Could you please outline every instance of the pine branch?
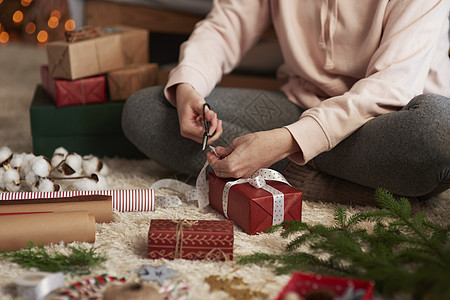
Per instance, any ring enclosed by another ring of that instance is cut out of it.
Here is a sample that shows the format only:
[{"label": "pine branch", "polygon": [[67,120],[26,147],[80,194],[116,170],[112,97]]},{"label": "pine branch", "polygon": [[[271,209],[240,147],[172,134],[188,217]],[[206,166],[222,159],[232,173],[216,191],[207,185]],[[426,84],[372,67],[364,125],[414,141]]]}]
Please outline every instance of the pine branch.
[{"label": "pine branch", "polygon": [[96,249],[94,248],[87,249],[80,246],[69,246],[67,250],[71,253],[67,255],[59,252],[50,253],[43,247],[38,247],[30,243],[28,247],[17,251],[0,252],[0,257],[16,263],[26,268],[37,268],[42,271],[53,272],[61,271],[65,273],[80,275],[90,274],[92,268],[99,267],[102,263],[106,261],[105,257],[96,253]]},{"label": "pine branch", "polygon": [[[392,194],[380,188],[376,193],[376,199],[383,209],[357,213],[351,216],[341,207],[336,208],[334,215],[335,225],[328,227],[321,225],[310,226],[302,222],[292,221],[281,223],[276,229],[283,229],[280,235],[285,238],[295,236],[286,248],[286,253],[276,255],[260,254],[238,258],[238,263],[263,263],[274,267],[276,273],[289,273],[295,270],[318,272],[333,275],[375,280],[377,289],[383,294],[388,295],[403,293],[411,293],[417,300],[426,297],[431,300],[433,295],[443,295],[450,294],[450,288],[448,284],[450,277],[450,245],[449,241],[450,225],[443,227],[427,219],[423,212],[411,216],[411,205],[405,197],[395,200]],[[373,226],[370,232],[357,226],[364,222],[370,222]],[[307,252],[300,251],[306,247]]]}]

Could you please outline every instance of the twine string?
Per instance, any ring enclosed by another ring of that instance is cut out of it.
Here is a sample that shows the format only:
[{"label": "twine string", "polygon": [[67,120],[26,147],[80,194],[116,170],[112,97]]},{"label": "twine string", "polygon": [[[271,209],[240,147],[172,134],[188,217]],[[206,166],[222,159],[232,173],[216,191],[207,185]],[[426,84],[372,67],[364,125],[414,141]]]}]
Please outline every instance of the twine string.
[{"label": "twine string", "polygon": [[100,36],[100,26],[86,25],[74,31],[66,31],[65,34],[67,43],[68,42],[75,42],[79,40],[84,40]]},{"label": "twine string", "polygon": [[182,253],[183,235],[183,228],[186,227],[191,227],[198,224],[198,220],[175,220],[172,222],[176,223],[176,227],[175,240],[176,240],[175,245],[174,258],[180,258]]}]

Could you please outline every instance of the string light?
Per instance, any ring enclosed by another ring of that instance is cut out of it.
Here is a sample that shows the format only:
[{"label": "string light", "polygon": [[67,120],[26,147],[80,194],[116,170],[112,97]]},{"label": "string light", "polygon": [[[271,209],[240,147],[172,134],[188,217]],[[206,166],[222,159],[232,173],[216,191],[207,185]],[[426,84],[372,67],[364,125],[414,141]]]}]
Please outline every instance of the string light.
[{"label": "string light", "polygon": [[75,28],[75,21],[72,19],[68,19],[65,23],[65,30],[68,31],[73,31]]},{"label": "string light", "polygon": [[19,23],[23,21],[23,15],[22,11],[18,10],[14,13],[12,18],[15,23]]},{"label": "string light", "polygon": [[59,19],[57,17],[53,16],[49,18],[48,23],[48,27],[53,29],[57,27],[58,27],[59,23]]},{"label": "string light", "polygon": [[0,43],[5,44],[9,41],[9,35],[8,33],[4,31],[5,32],[1,32],[0,35]]},{"label": "string light", "polygon": [[29,24],[28,22],[25,28],[26,33],[31,34],[33,34],[35,32],[36,28],[35,24],[33,22],[29,22]]},{"label": "string light", "polygon": [[48,38],[48,34],[45,30],[41,30],[37,35],[37,40],[42,43],[46,42]]}]

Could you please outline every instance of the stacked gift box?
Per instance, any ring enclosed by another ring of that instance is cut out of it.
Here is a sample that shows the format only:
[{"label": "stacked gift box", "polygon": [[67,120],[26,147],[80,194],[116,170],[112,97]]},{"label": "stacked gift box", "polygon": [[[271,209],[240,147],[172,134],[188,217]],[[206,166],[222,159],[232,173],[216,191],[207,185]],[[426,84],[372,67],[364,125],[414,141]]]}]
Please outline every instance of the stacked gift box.
[{"label": "stacked gift box", "polygon": [[67,35],[67,40],[51,42],[47,46],[48,65],[41,66],[41,85],[37,87],[30,110],[31,125],[34,153],[49,156],[55,148],[62,146],[81,154],[94,154],[100,156],[117,156],[131,158],[140,158],[145,156],[125,138],[121,128],[121,117],[124,101],[139,90],[157,84],[158,64],[149,63],[148,30],[126,26],[113,26],[99,28],[87,28]]}]

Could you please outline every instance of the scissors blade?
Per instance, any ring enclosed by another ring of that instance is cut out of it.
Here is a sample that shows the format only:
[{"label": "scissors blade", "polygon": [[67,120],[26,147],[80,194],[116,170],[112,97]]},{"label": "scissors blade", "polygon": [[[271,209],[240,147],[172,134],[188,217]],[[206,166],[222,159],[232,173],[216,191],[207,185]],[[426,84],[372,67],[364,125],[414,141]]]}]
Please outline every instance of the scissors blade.
[{"label": "scissors blade", "polygon": [[203,136],[202,147],[202,151],[204,151],[206,149],[207,145],[208,136],[206,134]]}]

